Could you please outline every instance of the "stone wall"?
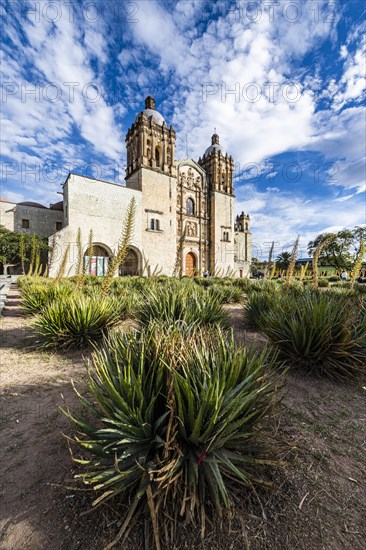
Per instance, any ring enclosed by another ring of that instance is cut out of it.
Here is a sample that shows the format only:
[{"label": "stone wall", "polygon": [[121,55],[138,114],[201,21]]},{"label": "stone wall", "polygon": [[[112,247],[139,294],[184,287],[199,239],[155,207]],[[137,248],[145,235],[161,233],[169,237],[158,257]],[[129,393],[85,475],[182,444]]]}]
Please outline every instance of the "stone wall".
[{"label": "stone wall", "polygon": [[14,231],[14,209],[16,205],[16,204],[5,201],[0,201],[0,225],[4,226],[5,228],[9,230]]},{"label": "stone wall", "polygon": [[[162,274],[170,276],[172,275],[176,258],[176,238],[177,232],[176,225],[177,181],[175,177],[156,172],[145,168],[141,168],[142,200],[142,218],[141,229],[144,255],[152,271],[157,270]],[[155,219],[159,222],[159,230],[151,230],[151,220]]]},{"label": "stone wall", "polygon": [[[234,258],[235,254],[234,239],[234,196],[221,192],[213,192],[211,196],[211,266],[210,270],[212,274],[216,273],[222,276],[233,271],[234,267]],[[229,233],[228,241],[224,241],[224,231]]]},{"label": "stone wall", "polygon": [[[0,224],[6,227],[8,229],[20,233],[36,234],[48,237],[56,232],[56,223],[59,222],[63,224],[64,220],[63,212],[40,207],[4,202],[0,202]],[[29,228],[23,227],[23,220],[28,220]]]},{"label": "stone wall", "polygon": [[76,242],[78,227],[81,229],[83,249],[87,251],[90,229],[93,233],[93,243],[104,247],[110,254],[115,252],[120,239],[128,206],[132,198],[135,197],[136,205],[134,231],[131,244],[142,254],[143,247],[141,233],[142,220],[141,209],[141,193],[119,185],[72,174],[70,174],[64,186],[65,212],[66,226],[54,236],[56,246],[55,253],[50,270],[50,275],[55,277],[68,245],[69,247],[65,275],[70,276],[75,274],[78,253]]}]

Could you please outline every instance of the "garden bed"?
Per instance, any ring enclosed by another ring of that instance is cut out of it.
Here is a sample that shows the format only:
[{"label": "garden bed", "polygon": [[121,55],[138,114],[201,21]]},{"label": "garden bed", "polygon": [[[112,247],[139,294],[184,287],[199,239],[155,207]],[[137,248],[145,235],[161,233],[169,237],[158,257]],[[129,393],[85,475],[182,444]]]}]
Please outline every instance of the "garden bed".
[{"label": "garden bed", "polygon": [[[182,525],[178,528],[175,548],[230,549],[248,548],[255,549],[361,549],[366,538],[366,499],[365,386],[363,382],[347,382],[337,383],[327,379],[319,379],[301,372],[289,371],[281,405],[271,424],[271,429],[284,444],[283,457],[288,464],[286,468],[272,471],[275,490],[257,489],[257,497],[246,489],[236,492],[237,512],[232,518],[208,523],[205,542],[201,542],[199,530]],[[30,328],[30,318],[22,315],[19,291],[13,287],[1,321],[1,385],[2,471],[1,475],[2,501],[0,547],[6,549],[31,548],[65,549],[83,548],[88,549],[101,548],[112,539],[126,511],[124,507],[111,504],[90,514],[83,515],[90,507],[92,498],[89,494],[70,489],[75,468],[71,464],[66,441],[60,432],[70,433],[70,424],[58,409],[64,398],[73,405],[75,401],[70,378],[81,384],[86,372],[83,357],[91,352],[41,352],[33,350],[36,339]],[[241,306],[229,305],[227,309],[238,340],[247,331],[247,342],[255,341],[257,349],[264,345],[266,339],[244,325]],[[144,548],[144,524],[140,519],[140,526],[132,531],[123,546],[125,550]]]}]

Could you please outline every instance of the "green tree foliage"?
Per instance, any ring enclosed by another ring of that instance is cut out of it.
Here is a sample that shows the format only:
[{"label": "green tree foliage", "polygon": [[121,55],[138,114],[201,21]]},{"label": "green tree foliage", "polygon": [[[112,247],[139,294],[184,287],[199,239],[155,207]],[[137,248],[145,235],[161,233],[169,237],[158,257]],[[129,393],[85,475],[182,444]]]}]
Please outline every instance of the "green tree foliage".
[{"label": "green tree foliage", "polygon": [[342,230],[337,233],[323,233],[317,236],[314,240],[309,242],[308,247],[308,251],[310,255],[313,255],[315,251],[324,240],[328,239],[320,254],[319,261],[321,265],[329,265],[338,270],[348,270],[352,269],[355,260],[360,247],[360,241],[366,237],[366,228],[356,227],[352,230],[346,229]]},{"label": "green tree foliage", "polygon": [[280,269],[282,269],[286,270],[289,266],[291,258],[291,253],[287,251],[285,251],[280,254],[277,257],[275,261],[277,265]]},{"label": "green tree foliage", "polygon": [[[5,268],[10,265],[21,265],[30,261],[32,245],[32,236],[27,234],[22,234],[11,231],[0,225],[0,262],[3,266]],[[39,236],[36,236],[39,250],[39,254],[44,255],[48,249],[47,238]]]}]

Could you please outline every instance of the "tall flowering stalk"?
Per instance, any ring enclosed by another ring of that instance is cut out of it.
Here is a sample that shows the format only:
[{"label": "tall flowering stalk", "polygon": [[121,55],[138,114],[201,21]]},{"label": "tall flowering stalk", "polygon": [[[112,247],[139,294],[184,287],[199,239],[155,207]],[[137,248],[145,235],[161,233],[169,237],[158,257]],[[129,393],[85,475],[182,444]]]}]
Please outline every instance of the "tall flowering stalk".
[{"label": "tall flowering stalk", "polygon": [[274,245],[274,241],[273,241],[270,248],[269,253],[268,262],[266,266],[265,265],[264,274],[264,280],[266,277],[271,264],[272,260]]},{"label": "tall flowering stalk", "polygon": [[25,237],[23,233],[20,234],[19,245],[19,256],[21,261],[22,273],[24,276],[25,272]]},{"label": "tall flowering stalk", "polygon": [[285,284],[286,288],[289,288],[293,278],[294,269],[298,250],[299,242],[299,235],[298,235],[293,247],[289,264],[287,271],[286,279],[286,283]]},{"label": "tall flowering stalk", "polygon": [[132,237],[135,218],[136,203],[134,198],[132,198],[128,206],[121,237],[118,247],[116,255],[109,261],[108,272],[104,280],[101,290],[101,299],[104,299],[108,293],[112,280],[119,265],[121,265],[126,258]]},{"label": "tall flowering stalk", "polygon": [[275,274],[276,266],[276,262],[274,262],[274,263],[271,270],[269,279],[272,280]]},{"label": "tall flowering stalk", "polygon": [[330,241],[334,238],[333,236],[329,235],[328,237],[324,238],[324,240],[320,242],[314,253],[313,260],[313,284],[314,288],[318,288],[319,281],[318,270],[318,263],[321,252],[322,252],[326,245],[328,245]]},{"label": "tall flowering stalk", "polygon": [[308,268],[309,262],[306,262],[306,264],[301,266],[300,273],[300,281],[304,281],[303,280],[306,274]]},{"label": "tall flowering stalk", "polygon": [[83,272],[84,274],[88,274],[90,270],[90,267],[91,259],[94,253],[93,237],[93,233],[92,228],[89,233],[88,250],[87,248],[86,259],[83,265]]},{"label": "tall flowering stalk", "polygon": [[172,276],[175,277],[182,277],[182,254],[184,245],[186,238],[186,227],[185,227],[181,236],[178,244],[175,263]]},{"label": "tall flowering stalk", "polygon": [[76,276],[76,286],[77,288],[81,288],[83,284],[84,280],[85,272],[84,273],[83,260],[84,260],[82,242],[81,229],[79,226],[77,233],[77,237],[76,241],[77,247],[77,253]]},{"label": "tall flowering stalk", "polygon": [[365,254],[365,243],[363,238],[361,238],[359,252],[358,252],[356,260],[351,273],[351,280],[350,278],[351,286],[353,287],[355,283],[357,277],[360,271],[363,261]]},{"label": "tall flowering stalk", "polygon": [[55,233],[52,237],[51,245],[49,251],[49,256],[47,268],[46,272],[46,276],[49,276],[50,270],[53,264],[55,256],[56,248],[56,240]]},{"label": "tall flowering stalk", "polygon": [[65,250],[62,260],[60,264],[59,269],[55,278],[55,283],[57,283],[64,277],[68,258],[70,248],[70,244],[68,244]]},{"label": "tall flowering stalk", "polygon": [[35,234],[33,234],[31,238],[31,249],[30,260],[30,264],[28,272],[28,276],[32,276],[34,274],[35,270],[36,259],[37,251],[37,238]]}]

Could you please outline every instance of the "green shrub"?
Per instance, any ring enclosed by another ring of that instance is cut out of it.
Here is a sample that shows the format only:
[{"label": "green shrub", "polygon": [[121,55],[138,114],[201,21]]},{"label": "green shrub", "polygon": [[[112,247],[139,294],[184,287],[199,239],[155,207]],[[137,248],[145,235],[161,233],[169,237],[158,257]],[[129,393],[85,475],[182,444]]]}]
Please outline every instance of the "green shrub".
[{"label": "green shrub", "polygon": [[55,300],[43,308],[33,325],[36,333],[41,337],[44,346],[53,346],[69,348],[74,347],[83,347],[99,340],[106,334],[108,330],[124,317],[124,305],[122,301],[111,298],[102,300],[75,293],[61,300]]},{"label": "green shrub", "polygon": [[249,327],[256,329],[260,329],[262,325],[265,314],[272,308],[273,308],[276,302],[276,296],[268,292],[257,292],[249,295],[245,303],[244,310],[244,318]]},{"label": "green shrub", "polygon": [[334,378],[345,378],[365,371],[366,357],[366,351],[365,338],[361,338],[361,325],[362,321],[359,312],[359,308],[349,296],[336,296],[330,293],[322,293],[305,291],[301,296],[283,295],[278,301],[275,308],[269,309],[261,320],[261,328],[279,350],[279,357],[283,362],[302,367],[322,375],[327,375]]},{"label": "green shrub", "polygon": [[88,388],[91,398],[87,399],[78,394],[84,413],[65,412],[78,429],[73,441],[78,451],[74,457],[83,471],[77,476],[96,492],[95,507],[118,495],[122,502],[129,502],[129,511],[114,544],[120,539],[133,518],[140,512],[150,513],[156,543],[160,533],[165,533],[162,524],[171,521],[168,532],[177,520],[200,524],[203,529],[208,506],[214,508],[218,515],[232,506],[231,493],[234,485],[250,487],[260,480],[262,469],[273,463],[273,446],[270,451],[264,443],[263,420],[268,414],[275,394],[277,382],[274,376],[273,356],[267,352],[259,354],[245,348],[236,348],[233,337],[229,338],[220,330],[198,331],[189,339],[183,339],[176,327],[159,329],[154,326],[151,330],[133,335],[119,333],[110,336],[101,350],[94,353],[89,370]]},{"label": "green shrub", "polygon": [[242,289],[233,285],[226,285],[222,286],[218,284],[215,284],[208,288],[208,295],[217,296],[220,300],[222,304],[238,303],[242,301],[243,297]]},{"label": "green shrub", "polygon": [[329,281],[326,279],[319,279],[318,284],[319,288],[324,288],[329,286]]},{"label": "green shrub", "polygon": [[356,284],[354,288],[355,293],[361,295],[366,294],[366,285],[364,284]]},{"label": "green shrub", "polygon": [[338,282],[339,280],[339,276],[335,275],[331,275],[333,276],[328,277],[328,281],[331,282]]},{"label": "green shrub", "polygon": [[69,284],[62,283],[64,284],[45,283],[40,283],[28,284],[21,287],[21,304],[26,313],[31,314],[38,314],[43,308],[54,300],[61,300],[67,297],[70,293],[71,288]]},{"label": "green shrub", "polygon": [[152,321],[159,321],[168,325],[174,324],[177,320],[189,325],[202,326],[216,324],[224,327],[228,325],[228,318],[227,313],[223,310],[221,298],[217,295],[208,293],[205,289],[194,285],[190,279],[178,281],[172,280],[167,282],[165,286],[157,285],[147,288],[143,294],[143,302],[138,313],[138,317],[144,325],[148,325]]}]

